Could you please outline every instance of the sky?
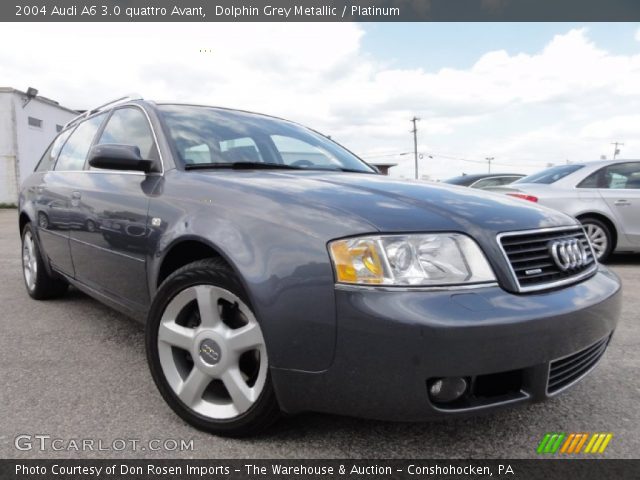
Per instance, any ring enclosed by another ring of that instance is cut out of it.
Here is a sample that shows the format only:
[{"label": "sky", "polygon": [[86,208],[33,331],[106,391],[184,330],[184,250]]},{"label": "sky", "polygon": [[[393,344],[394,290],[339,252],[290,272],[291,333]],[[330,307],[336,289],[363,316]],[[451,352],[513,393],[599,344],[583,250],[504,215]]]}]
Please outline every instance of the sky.
[{"label": "sky", "polygon": [[594,160],[614,154],[611,142],[623,142],[619,158],[640,158],[640,24],[622,23],[330,23],[72,24],[16,24],[0,24],[0,43],[11,47],[0,50],[0,84],[25,91],[30,85],[69,108],[86,109],[133,91],[156,101],[191,102],[244,109],[288,118],[321,131],[369,161],[399,163],[391,171],[393,176],[414,176],[412,117],[418,116],[419,175],[438,180],[465,173],[482,173],[489,169],[485,159],[492,156],[492,171],[532,173],[553,164]]}]

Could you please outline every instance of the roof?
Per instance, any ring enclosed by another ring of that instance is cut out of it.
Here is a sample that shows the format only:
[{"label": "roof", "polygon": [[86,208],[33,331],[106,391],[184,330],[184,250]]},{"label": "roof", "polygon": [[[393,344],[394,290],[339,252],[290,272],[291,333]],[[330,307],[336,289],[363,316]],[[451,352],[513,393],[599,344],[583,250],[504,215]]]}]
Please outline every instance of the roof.
[{"label": "roof", "polygon": [[[567,165],[578,165],[594,167],[604,166],[612,164],[631,162],[635,162],[640,161],[639,159],[616,158],[615,160],[611,159],[580,162],[572,162]],[[562,166],[561,164],[556,166]],[[552,166],[548,168],[553,168]]]},{"label": "roof", "polygon": [[[78,113],[77,111],[63,106],[58,102],[54,100],[43,96],[37,95],[35,99],[43,103],[56,107],[74,114]],[[20,95],[26,95],[26,92],[10,87],[0,87],[0,93],[12,93]]]}]

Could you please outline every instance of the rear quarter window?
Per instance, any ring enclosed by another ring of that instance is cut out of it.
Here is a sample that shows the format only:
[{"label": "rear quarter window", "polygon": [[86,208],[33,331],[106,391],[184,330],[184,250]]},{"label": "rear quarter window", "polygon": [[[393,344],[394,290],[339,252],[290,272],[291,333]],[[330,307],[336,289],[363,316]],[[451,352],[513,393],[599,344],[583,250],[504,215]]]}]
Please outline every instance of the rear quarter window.
[{"label": "rear quarter window", "polygon": [[37,165],[35,169],[36,172],[40,172],[52,170],[58,156],[63,146],[71,133],[72,129],[70,129],[60,134],[54,141],[53,141],[40,160]]}]

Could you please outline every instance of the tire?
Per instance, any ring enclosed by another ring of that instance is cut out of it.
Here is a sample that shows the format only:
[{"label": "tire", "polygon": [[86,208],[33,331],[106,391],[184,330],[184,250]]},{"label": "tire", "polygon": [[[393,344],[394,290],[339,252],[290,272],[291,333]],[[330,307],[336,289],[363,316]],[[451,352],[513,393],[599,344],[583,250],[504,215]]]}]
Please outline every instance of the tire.
[{"label": "tire", "polygon": [[38,227],[42,229],[46,229],[49,228],[49,219],[47,215],[43,212],[39,212],[38,215]]},{"label": "tire", "polygon": [[96,231],[96,226],[95,222],[91,220],[87,220],[85,224],[85,230],[91,233]]},{"label": "tire", "polygon": [[49,299],[58,297],[64,294],[68,288],[68,283],[60,277],[54,276],[50,276],[46,268],[32,225],[29,223],[25,225],[22,234],[22,256],[23,276],[28,294],[33,298],[39,300]]},{"label": "tire", "polygon": [[584,227],[594,249],[598,261],[603,262],[609,257],[614,247],[613,237],[613,233],[608,225],[600,219],[592,217],[583,217],[579,219]]},{"label": "tire", "polygon": [[254,435],[271,425],[281,415],[270,377],[266,347],[260,326],[252,313],[248,299],[238,279],[221,259],[205,259],[188,264],[175,272],[164,281],[154,298],[146,324],[146,350],[149,367],[156,386],[167,403],[181,418],[198,429],[222,436],[239,437]]}]

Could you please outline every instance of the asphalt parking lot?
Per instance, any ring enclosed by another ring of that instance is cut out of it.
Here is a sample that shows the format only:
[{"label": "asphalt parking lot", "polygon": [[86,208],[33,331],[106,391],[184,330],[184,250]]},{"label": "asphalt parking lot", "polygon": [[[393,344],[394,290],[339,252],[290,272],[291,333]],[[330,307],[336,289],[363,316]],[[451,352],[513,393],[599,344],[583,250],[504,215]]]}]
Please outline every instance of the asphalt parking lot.
[{"label": "asphalt parking lot", "polygon": [[[142,326],[75,290],[59,301],[35,302],[28,297],[22,281],[16,210],[0,210],[0,458],[95,457],[143,458],[148,457],[236,458],[515,458],[536,457],[535,448],[545,432],[612,432],[614,437],[604,455],[609,458],[637,458],[640,450],[640,298],[640,255],[616,256],[610,264],[625,283],[623,315],[609,350],[597,369],[578,385],[554,400],[487,416],[433,423],[407,424],[371,421],[316,414],[307,414],[283,420],[268,433],[254,439],[234,440],[215,437],[196,431],[174,415],[157,392],[146,365]],[[150,439],[193,439],[193,451],[91,451],[80,454],[71,449],[60,451],[19,451],[14,446],[14,439],[21,434],[44,434],[63,439],[94,439],[110,446],[115,439],[135,439],[145,446]]]}]

